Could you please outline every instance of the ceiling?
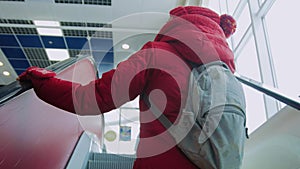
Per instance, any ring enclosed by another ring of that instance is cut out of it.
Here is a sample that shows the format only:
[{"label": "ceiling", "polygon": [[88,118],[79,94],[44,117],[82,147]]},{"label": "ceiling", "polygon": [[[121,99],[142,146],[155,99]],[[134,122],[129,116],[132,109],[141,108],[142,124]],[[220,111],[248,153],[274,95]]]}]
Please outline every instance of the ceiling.
[{"label": "ceiling", "polygon": [[[47,52],[52,49],[56,49],[64,50],[71,57],[78,55],[92,55],[97,63],[100,73],[115,67],[116,64],[125,59],[132,53],[141,48],[144,43],[153,39],[161,27],[168,19],[168,12],[178,5],[184,5],[187,1],[179,0],[166,0],[168,1],[154,0],[149,1],[141,0],[0,0],[0,60],[3,64],[2,67],[0,62],[0,85],[5,85],[15,80],[18,75],[30,66],[46,67],[59,61],[49,59],[49,55]],[[60,35],[44,35],[37,31],[41,28],[51,28],[58,29],[63,33]],[[59,24],[53,26],[37,25],[35,21],[55,21]],[[126,50],[121,48],[122,43],[130,44],[130,48]],[[10,72],[9,76],[2,75],[4,70]],[[190,1],[198,4],[199,0]]]}]

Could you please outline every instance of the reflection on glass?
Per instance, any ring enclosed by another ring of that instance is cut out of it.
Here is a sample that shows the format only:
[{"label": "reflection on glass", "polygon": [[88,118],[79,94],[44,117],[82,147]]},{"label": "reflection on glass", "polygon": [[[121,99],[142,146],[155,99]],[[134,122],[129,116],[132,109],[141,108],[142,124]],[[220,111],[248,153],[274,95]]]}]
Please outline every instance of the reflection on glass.
[{"label": "reflection on glass", "polygon": [[227,0],[228,6],[229,10],[228,8],[229,12],[228,10],[229,14],[231,14],[232,15],[239,2],[238,0]]},{"label": "reflection on glass", "polygon": [[261,0],[259,1],[260,5],[261,6],[265,1],[266,0]]},{"label": "reflection on glass", "polygon": [[208,8],[209,8],[214,11],[218,13],[220,12],[220,6],[219,1],[209,1],[209,3]]},{"label": "reflection on glass", "polygon": [[232,15],[239,2],[238,0],[232,1],[234,0],[222,0],[220,1],[209,1],[208,8],[211,9],[220,14],[226,14],[224,13]]},{"label": "reflection on glass", "polygon": [[243,11],[239,17],[238,16],[237,23],[237,27],[236,32],[233,34],[232,39],[233,37],[233,41],[235,45],[238,44],[241,39],[245,33],[251,22],[250,14],[248,6],[249,5],[245,6]]},{"label": "reflection on glass", "polygon": [[246,122],[248,129],[249,134],[251,133],[260,126],[266,121],[266,115],[264,103],[263,98],[263,94],[245,85],[243,85],[246,99],[246,114],[247,122]]},{"label": "reflection on glass", "polygon": [[236,61],[236,67],[237,73],[257,81],[260,82],[261,82],[261,80],[259,68],[259,64],[256,51],[256,48],[253,36],[252,36],[242,50],[237,60]]},{"label": "reflection on glass", "polygon": [[299,16],[294,12],[299,10],[300,1],[289,1],[288,3],[285,1],[276,1],[266,16],[266,21],[268,33],[270,41],[272,55],[273,57],[275,69],[277,77],[278,86],[279,90],[291,97],[299,99],[300,91],[299,85],[300,86],[299,73],[299,67],[300,59],[299,52],[300,26],[298,22]]},{"label": "reflection on glass", "polygon": [[[247,126],[249,129],[249,133],[253,132],[254,130],[266,121],[266,114],[264,105],[263,94],[247,86],[244,86],[247,108],[246,106],[247,122]],[[258,59],[257,58],[256,48],[253,36],[252,36],[244,47],[240,54],[240,55],[236,61],[236,69],[237,73],[254,80],[261,82]]]},{"label": "reflection on glass", "polygon": [[138,97],[132,101],[125,104],[120,108],[104,114],[105,120],[104,142],[106,149],[107,153],[120,154],[128,154],[132,155],[136,154],[136,148],[138,141],[139,129],[140,127],[139,120]]}]

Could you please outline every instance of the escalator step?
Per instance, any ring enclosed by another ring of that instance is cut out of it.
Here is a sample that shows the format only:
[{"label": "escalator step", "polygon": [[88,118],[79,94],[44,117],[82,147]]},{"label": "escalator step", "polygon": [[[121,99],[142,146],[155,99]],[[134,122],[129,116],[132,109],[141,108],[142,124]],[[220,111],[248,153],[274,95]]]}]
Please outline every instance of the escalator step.
[{"label": "escalator step", "polygon": [[88,169],[132,169],[133,167],[133,162],[126,162],[110,161],[89,161],[88,165]]},{"label": "escalator step", "polygon": [[135,160],[135,156],[131,155],[122,155],[110,154],[94,153],[92,157],[92,160],[99,161],[133,161]]}]

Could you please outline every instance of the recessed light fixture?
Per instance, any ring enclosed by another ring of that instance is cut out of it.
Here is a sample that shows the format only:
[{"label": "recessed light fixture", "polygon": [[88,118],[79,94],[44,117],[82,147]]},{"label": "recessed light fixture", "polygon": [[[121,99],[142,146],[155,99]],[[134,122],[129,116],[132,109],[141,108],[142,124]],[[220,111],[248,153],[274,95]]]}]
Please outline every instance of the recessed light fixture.
[{"label": "recessed light fixture", "polygon": [[40,20],[36,20],[32,22],[37,26],[37,30],[40,35],[44,35],[57,36],[63,36],[62,30],[58,28],[54,28],[60,26],[60,23],[56,21],[46,21]]},{"label": "recessed light fixture", "polygon": [[0,66],[3,66],[4,64],[4,63],[0,61]]},{"label": "recessed light fixture", "polygon": [[10,72],[6,71],[3,71],[3,75],[8,76],[10,75]]},{"label": "recessed light fixture", "polygon": [[127,50],[130,48],[129,44],[122,44],[122,49]]},{"label": "recessed light fixture", "polygon": [[43,35],[58,36],[63,36],[62,30],[57,28],[37,28],[37,30],[39,34],[39,35]]},{"label": "recessed light fixture", "polygon": [[48,60],[56,61],[60,61],[70,58],[68,51],[65,49],[45,49],[48,57],[50,59]]},{"label": "recessed light fixture", "polygon": [[60,26],[59,22],[55,21],[46,21],[40,20],[36,20],[34,21],[33,21],[36,26],[40,26],[53,27],[59,27]]}]

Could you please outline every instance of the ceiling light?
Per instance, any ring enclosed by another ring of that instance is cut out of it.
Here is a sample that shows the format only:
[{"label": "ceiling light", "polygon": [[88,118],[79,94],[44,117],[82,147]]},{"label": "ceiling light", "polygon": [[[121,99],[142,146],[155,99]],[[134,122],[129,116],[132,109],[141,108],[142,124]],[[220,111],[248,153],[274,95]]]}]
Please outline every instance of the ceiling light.
[{"label": "ceiling light", "polygon": [[7,71],[3,71],[3,75],[8,76],[11,74]]},{"label": "ceiling light", "polygon": [[0,66],[3,66],[4,64],[4,63],[0,61]]},{"label": "ceiling light", "polygon": [[55,61],[60,61],[70,58],[70,57],[67,50],[65,49],[45,49],[48,57],[50,59],[48,60]]},{"label": "ceiling light", "polygon": [[127,50],[131,47],[127,44],[122,44],[122,48],[126,50]]},{"label": "ceiling light", "polygon": [[36,26],[40,26],[55,27],[59,27],[60,26],[59,22],[55,21],[48,21],[37,20],[33,21]]},{"label": "ceiling light", "polygon": [[62,30],[57,28],[37,28],[37,30],[40,35],[44,35],[57,36],[63,36]]}]

